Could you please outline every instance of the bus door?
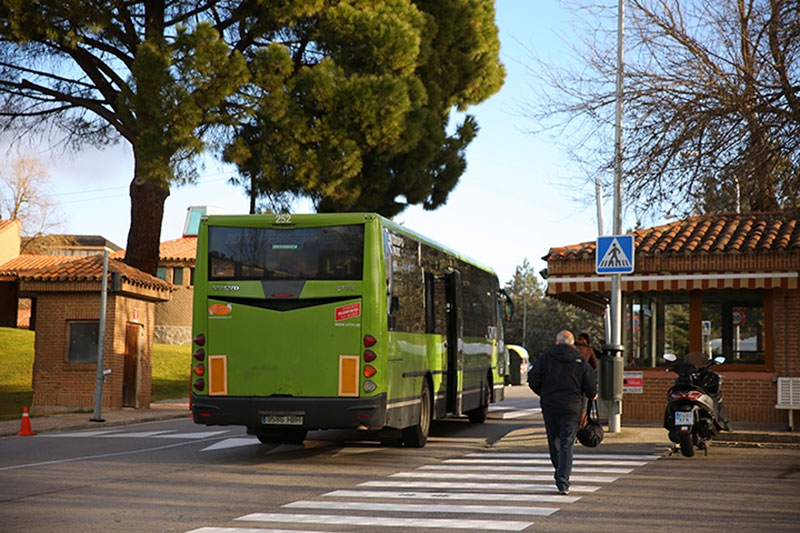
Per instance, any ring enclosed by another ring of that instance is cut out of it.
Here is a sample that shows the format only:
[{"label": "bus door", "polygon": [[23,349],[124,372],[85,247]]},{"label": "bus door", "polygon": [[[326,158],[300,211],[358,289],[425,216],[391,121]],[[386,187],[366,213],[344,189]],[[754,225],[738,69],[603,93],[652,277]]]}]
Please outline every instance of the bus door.
[{"label": "bus door", "polygon": [[447,412],[460,415],[462,406],[463,352],[463,321],[461,273],[457,269],[445,275],[446,310],[447,314],[447,363],[446,376],[447,380],[446,397]]}]

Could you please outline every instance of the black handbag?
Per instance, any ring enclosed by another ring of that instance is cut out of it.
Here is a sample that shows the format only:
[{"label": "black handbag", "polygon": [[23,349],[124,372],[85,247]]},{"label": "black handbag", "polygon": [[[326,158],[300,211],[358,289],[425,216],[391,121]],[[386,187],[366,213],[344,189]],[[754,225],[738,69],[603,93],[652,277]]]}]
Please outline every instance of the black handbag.
[{"label": "black handbag", "polygon": [[604,435],[604,431],[602,426],[599,421],[596,401],[589,401],[587,407],[587,421],[585,425],[577,431],[577,439],[583,446],[592,447],[596,447],[602,442]]}]

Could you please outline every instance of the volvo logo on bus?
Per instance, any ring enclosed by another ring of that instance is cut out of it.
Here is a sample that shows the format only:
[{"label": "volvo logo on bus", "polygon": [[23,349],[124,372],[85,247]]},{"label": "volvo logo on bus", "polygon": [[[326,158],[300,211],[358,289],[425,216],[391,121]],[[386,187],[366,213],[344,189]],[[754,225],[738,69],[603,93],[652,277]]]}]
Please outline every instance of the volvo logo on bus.
[{"label": "volvo logo on bus", "polygon": [[238,285],[228,284],[226,285],[212,285],[212,289],[219,291],[239,291],[240,287]]}]

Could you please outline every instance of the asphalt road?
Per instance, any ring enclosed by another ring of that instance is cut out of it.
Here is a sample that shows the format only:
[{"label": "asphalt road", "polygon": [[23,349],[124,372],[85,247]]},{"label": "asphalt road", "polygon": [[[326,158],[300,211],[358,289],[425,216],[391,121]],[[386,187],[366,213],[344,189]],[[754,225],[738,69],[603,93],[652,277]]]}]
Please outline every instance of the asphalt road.
[{"label": "asphalt road", "polygon": [[800,523],[800,451],[796,448],[763,449],[713,446],[707,456],[667,455],[668,443],[660,430],[609,436],[598,449],[577,448],[572,494],[560,497],[553,486],[541,419],[531,394],[515,387],[507,401],[496,406],[486,424],[474,425],[463,419],[435,423],[428,445],[422,449],[384,447],[364,433],[339,431],[312,432],[303,446],[264,446],[238,428],[197,426],[187,417],[132,425],[0,438],[0,531],[50,532],[122,531],[237,532],[382,531],[391,532],[494,531],[623,532],[694,530],[709,531],[797,531]]}]

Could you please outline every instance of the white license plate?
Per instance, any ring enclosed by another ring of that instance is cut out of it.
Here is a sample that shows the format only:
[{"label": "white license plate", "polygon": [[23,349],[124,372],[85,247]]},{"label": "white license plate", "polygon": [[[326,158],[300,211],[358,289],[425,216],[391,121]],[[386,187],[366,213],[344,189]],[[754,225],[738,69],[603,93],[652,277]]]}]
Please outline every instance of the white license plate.
[{"label": "white license plate", "polygon": [[694,421],[694,413],[690,411],[687,412],[683,411],[679,411],[675,413],[675,426],[689,426],[693,425]]},{"label": "white license plate", "polygon": [[267,415],[262,415],[262,424],[267,425],[303,425],[303,415],[289,415],[269,414]]}]

